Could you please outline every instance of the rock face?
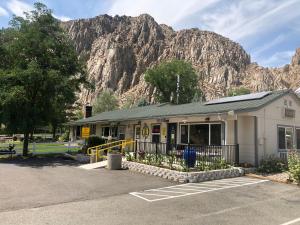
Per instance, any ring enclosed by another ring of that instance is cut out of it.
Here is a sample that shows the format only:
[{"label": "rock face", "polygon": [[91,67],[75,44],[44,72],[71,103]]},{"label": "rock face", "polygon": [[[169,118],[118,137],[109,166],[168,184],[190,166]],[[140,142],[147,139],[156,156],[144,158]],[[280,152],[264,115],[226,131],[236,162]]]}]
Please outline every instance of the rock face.
[{"label": "rock face", "polygon": [[92,92],[83,89],[80,95],[80,103],[92,102],[102,89],[111,88],[120,98],[122,103],[129,97],[136,100],[142,96],[152,99],[153,91],[145,82],[143,78],[145,70],[162,61],[176,58],[191,62],[199,75],[199,85],[205,94],[206,99],[225,95],[230,88],[238,86],[244,86],[256,91],[283,88],[295,88],[299,85],[300,75],[300,48],[293,58],[291,64],[282,68],[272,69],[264,68],[251,62],[250,57],[240,45],[216,33],[194,29],[175,31],[170,26],[157,24],[151,16],[144,14],[137,17],[118,16],[112,17],[105,15],[89,19],[82,19],[65,22],[61,25],[67,32],[75,44],[76,49],[82,59],[86,61],[90,81],[95,84],[96,89]]}]

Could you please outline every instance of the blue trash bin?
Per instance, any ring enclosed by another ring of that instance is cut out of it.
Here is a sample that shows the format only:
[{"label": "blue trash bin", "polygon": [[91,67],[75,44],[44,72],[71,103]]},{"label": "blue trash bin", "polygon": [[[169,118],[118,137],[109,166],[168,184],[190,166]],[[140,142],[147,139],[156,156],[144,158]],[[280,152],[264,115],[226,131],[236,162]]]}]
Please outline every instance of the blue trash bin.
[{"label": "blue trash bin", "polygon": [[190,147],[186,147],[183,154],[183,158],[185,161],[186,166],[190,168],[191,168],[195,167],[196,161],[196,153],[195,149]]}]

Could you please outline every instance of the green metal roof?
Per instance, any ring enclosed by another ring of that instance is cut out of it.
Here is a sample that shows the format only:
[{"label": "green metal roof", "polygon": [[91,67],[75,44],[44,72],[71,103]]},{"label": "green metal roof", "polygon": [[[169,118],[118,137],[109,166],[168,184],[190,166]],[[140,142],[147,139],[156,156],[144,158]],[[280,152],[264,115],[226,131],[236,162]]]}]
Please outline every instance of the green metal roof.
[{"label": "green metal roof", "polygon": [[207,105],[204,103],[197,102],[185,104],[177,105],[166,103],[133,108],[129,109],[124,109],[106,112],[101,113],[91,117],[67,123],[70,125],[79,125],[91,123],[102,122],[115,122],[131,120],[135,120],[153,118],[161,118],[178,116],[197,115],[216,114],[221,113],[225,113],[230,111],[239,112],[250,111],[254,111],[259,109],[263,107],[277,99],[287,94],[292,92],[288,90],[277,90],[279,91],[274,91],[264,97],[258,99],[246,100],[214,104]]}]

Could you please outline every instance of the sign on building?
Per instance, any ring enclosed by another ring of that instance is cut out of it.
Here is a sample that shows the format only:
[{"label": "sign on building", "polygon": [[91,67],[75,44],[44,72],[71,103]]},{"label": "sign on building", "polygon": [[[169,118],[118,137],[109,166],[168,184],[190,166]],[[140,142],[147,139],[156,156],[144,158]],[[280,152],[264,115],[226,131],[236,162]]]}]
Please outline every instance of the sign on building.
[{"label": "sign on building", "polygon": [[82,127],[82,131],[81,134],[82,138],[88,138],[90,135],[90,127]]}]

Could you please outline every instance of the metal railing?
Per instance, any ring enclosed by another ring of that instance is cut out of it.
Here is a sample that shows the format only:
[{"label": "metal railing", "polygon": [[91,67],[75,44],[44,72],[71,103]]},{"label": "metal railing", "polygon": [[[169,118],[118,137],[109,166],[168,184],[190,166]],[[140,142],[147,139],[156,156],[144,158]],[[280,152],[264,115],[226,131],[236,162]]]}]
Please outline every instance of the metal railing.
[{"label": "metal railing", "polygon": [[[117,140],[119,141],[110,142],[96,146],[88,148],[86,153],[92,157],[95,157],[95,161],[98,162],[100,158],[101,159],[105,159],[107,156],[105,155],[109,152],[113,151],[113,150],[121,152],[123,155],[126,147],[131,148],[131,150],[135,148],[134,147],[135,142],[131,139],[127,139],[129,140]],[[129,148],[128,150],[130,150]]]},{"label": "metal railing", "polygon": [[156,159],[160,156],[170,156],[174,157],[174,164],[182,165],[183,160],[187,161],[189,157],[195,158],[195,165],[187,164],[191,167],[195,167],[200,165],[205,166],[210,166],[219,163],[226,163],[232,165],[239,165],[239,145],[219,145],[221,146],[213,145],[206,146],[200,145],[172,144],[160,143],[146,142],[142,142],[136,141],[134,152],[135,159],[143,157],[147,154],[153,155]]},{"label": "metal railing", "polygon": [[283,160],[287,162],[288,160],[288,156],[290,152],[295,152],[300,155],[300,149],[286,150],[288,149],[280,149],[278,152],[278,157]]}]

